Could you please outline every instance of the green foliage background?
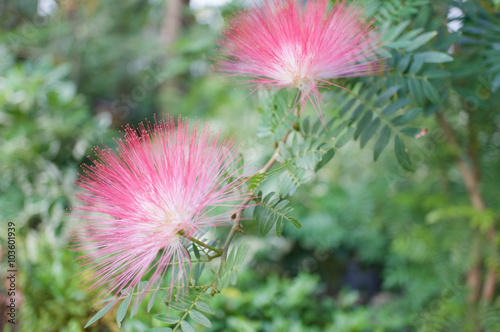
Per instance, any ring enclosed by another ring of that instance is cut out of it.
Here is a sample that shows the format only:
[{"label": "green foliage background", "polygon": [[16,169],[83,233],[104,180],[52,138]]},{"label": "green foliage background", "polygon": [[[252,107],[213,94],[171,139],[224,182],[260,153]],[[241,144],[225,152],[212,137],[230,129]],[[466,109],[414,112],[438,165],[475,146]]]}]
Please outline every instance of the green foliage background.
[{"label": "green foliage background", "polygon": [[[338,80],[353,93],[338,89],[325,90],[323,110],[326,126],[319,123],[313,109],[306,109],[299,125],[288,141],[279,143],[283,172],[269,175],[259,189],[263,191],[263,206],[246,212],[244,241],[251,246],[235,283],[212,300],[211,329],[189,320],[197,331],[500,331],[500,300],[497,290],[490,301],[468,301],[467,274],[478,265],[483,281],[489,269],[499,274],[498,235],[489,236],[498,227],[500,187],[500,116],[498,111],[500,79],[500,4],[496,1],[361,0],[361,4],[382,34],[388,70],[373,77]],[[125,0],[57,1],[52,12],[44,14],[37,11],[37,1],[25,0],[0,4],[0,217],[3,228],[9,220],[17,223],[18,323],[14,326],[0,320],[1,328],[7,331],[80,331],[101,306],[92,307],[94,295],[86,292],[74,254],[64,249],[68,244],[68,210],[73,202],[73,183],[82,162],[87,162],[93,146],[106,143],[112,146],[121,126],[164,113],[209,119],[216,126],[237,134],[247,155],[256,165],[265,162],[293,119],[287,117],[281,104],[289,102],[291,95],[260,92],[246,98],[248,91],[215,71],[212,64],[217,57],[216,42],[225,19],[246,4],[239,0],[222,7],[195,8],[184,5],[181,31],[174,44],[165,46],[160,37],[166,3],[162,1]],[[146,313],[145,303],[134,318],[125,317],[121,331],[142,331],[166,323]],[[461,171],[460,161],[473,172],[486,208],[479,210],[473,205]],[[286,218],[278,218],[268,211],[280,204],[265,195],[276,191],[295,210]],[[117,331],[116,308],[86,331]],[[6,233],[2,228],[0,240],[2,263],[6,260]],[[165,308],[156,303],[151,313],[165,314]],[[454,134],[451,140],[439,119],[443,119]],[[2,307],[6,299],[5,284],[0,283]],[[428,129],[423,137],[415,138],[422,128]],[[293,227],[294,220],[300,220],[302,228]],[[451,31],[449,22],[459,24]],[[450,18],[459,9],[460,16]]]}]

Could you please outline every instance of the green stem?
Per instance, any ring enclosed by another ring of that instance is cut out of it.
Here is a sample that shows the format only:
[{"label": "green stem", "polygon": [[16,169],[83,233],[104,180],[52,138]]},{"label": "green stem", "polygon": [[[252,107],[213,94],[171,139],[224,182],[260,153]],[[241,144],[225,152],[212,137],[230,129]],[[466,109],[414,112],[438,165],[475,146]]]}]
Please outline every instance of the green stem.
[{"label": "green stem", "polygon": [[[223,250],[221,249],[216,248],[205,243],[199,240],[185,234],[184,230],[182,230],[178,232],[178,234],[193,242],[194,243],[198,244],[198,245],[208,249],[218,254],[219,256],[223,254]],[[211,257],[212,259],[214,258],[218,256],[216,256],[215,257]]]},{"label": "green stem", "polygon": [[[229,246],[237,232],[241,231],[241,228],[239,222],[242,216],[243,212],[246,208],[248,204],[253,198],[246,198],[242,203],[240,207],[235,214],[232,227],[228,236],[222,248],[221,259],[221,264],[218,273],[219,277],[222,270],[223,265],[227,258]],[[261,169],[255,174],[267,173],[276,161],[280,153],[278,146],[274,153],[262,169]],[[288,130],[282,139],[285,143],[290,133],[290,130]],[[214,288],[217,286],[214,284]]]},{"label": "green stem", "polygon": [[186,319],[186,318],[189,313],[194,307],[201,297],[207,290],[209,288],[215,283],[213,281],[210,285],[204,286],[202,288],[203,290],[196,298],[192,303],[191,305],[186,311],[180,319],[176,325],[173,329],[173,331],[177,331],[181,326],[181,322]]}]

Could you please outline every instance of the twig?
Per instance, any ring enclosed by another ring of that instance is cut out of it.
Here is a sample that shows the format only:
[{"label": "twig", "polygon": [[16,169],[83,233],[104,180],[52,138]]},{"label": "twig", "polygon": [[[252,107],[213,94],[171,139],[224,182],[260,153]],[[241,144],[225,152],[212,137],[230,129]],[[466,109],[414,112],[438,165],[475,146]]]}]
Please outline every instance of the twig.
[{"label": "twig", "polygon": [[[243,200],[240,207],[235,214],[233,220],[233,224],[229,234],[222,248],[221,264],[221,268],[218,273],[220,273],[223,264],[227,258],[228,248],[236,233],[241,230],[240,227],[239,222],[241,219],[241,217],[248,204],[248,203],[254,198],[250,197]],[[278,146],[274,153],[265,165],[265,166],[260,169],[256,174],[260,174],[268,172],[273,165],[276,161],[280,153]],[[290,133],[289,129],[284,136],[282,140],[285,143]]]},{"label": "twig", "polygon": [[[180,230],[182,231],[179,231],[179,234],[189,240],[199,245],[215,252],[220,255],[222,254],[222,250],[209,245],[201,241],[190,236],[185,234],[184,230]],[[211,256],[206,255],[209,257]]]},{"label": "twig", "polygon": [[185,320],[190,311],[194,308],[196,304],[204,293],[205,293],[208,288],[211,287],[214,282],[212,282],[212,284],[205,286],[202,289],[202,291],[191,304],[189,308],[187,309],[183,315],[179,320],[173,329],[173,331],[177,331],[181,326],[182,321]]}]

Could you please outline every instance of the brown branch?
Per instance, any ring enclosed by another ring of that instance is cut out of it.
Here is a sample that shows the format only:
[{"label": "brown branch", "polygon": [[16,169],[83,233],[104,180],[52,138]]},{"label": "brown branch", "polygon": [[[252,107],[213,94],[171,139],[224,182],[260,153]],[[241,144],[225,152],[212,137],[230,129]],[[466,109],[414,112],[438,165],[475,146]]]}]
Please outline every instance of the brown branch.
[{"label": "brown branch", "polygon": [[[497,248],[495,243],[496,239],[496,228],[494,223],[487,231],[486,235],[491,247],[490,260],[491,260],[489,266],[487,262],[488,271],[484,283],[481,298],[484,302],[488,303],[492,301],[495,293],[495,287],[497,280]],[[478,139],[474,132],[473,122],[470,118],[475,114],[470,110],[470,106],[465,102],[466,109],[469,115],[468,130],[470,142],[469,141],[468,155],[471,162],[471,171],[473,174],[476,183],[480,183],[481,175],[478,154]],[[483,202],[483,209],[485,208],[485,204]]]},{"label": "brown branch", "polygon": [[496,230],[494,226],[493,226],[488,229],[487,234],[488,239],[492,247],[491,252],[492,252],[491,259],[491,263],[488,269],[487,275],[484,284],[482,294],[482,300],[488,303],[492,301],[495,294],[495,288],[497,281],[497,272],[496,274],[497,266],[497,258],[495,241],[496,239]]},{"label": "brown branch", "polygon": [[178,38],[180,34],[182,20],[183,6],[183,0],[168,0],[166,4],[160,34],[160,40],[164,46],[168,47],[174,43]]},{"label": "brown branch", "polygon": [[[471,147],[468,152],[468,155],[471,160],[472,166],[468,166],[462,155],[460,146],[451,127],[440,112],[436,112],[436,118],[449,144],[458,151],[457,162],[458,166],[466,187],[468,195],[474,208],[479,212],[485,211],[485,203],[479,188],[479,164],[477,158],[477,151]],[[471,292],[468,298],[469,303],[476,302],[479,298],[481,290],[481,242],[480,235],[476,233],[472,246],[472,253],[473,265],[467,276],[467,284],[470,288]],[[490,302],[493,298],[495,291],[496,279],[496,263],[493,262],[489,268],[483,288],[481,297],[483,301]],[[493,226],[487,230],[487,237],[490,243],[493,247],[493,261],[496,258],[496,250],[494,242],[496,237],[496,228]],[[469,135],[472,135],[472,131],[469,126]]]},{"label": "brown branch", "polygon": [[[246,208],[248,204],[253,198],[249,197],[242,202],[241,207],[237,211],[233,220],[233,224],[229,234],[222,248],[221,265],[222,269],[222,264],[227,258],[228,248],[236,233],[241,230],[239,222],[241,219],[243,212]],[[279,148],[276,148],[275,152],[265,165],[260,170],[255,173],[260,174],[268,172],[273,165],[276,161],[279,154]],[[290,133],[289,129],[284,136],[282,140],[285,143]]]},{"label": "brown branch", "polygon": [[[457,158],[457,163],[461,174],[464,180],[465,185],[469,196],[472,203],[475,209],[479,211],[484,211],[485,207],[484,201],[479,190],[478,182],[474,172],[466,163],[460,154]],[[453,130],[450,126],[446,121],[441,113],[437,111],[436,117],[440,126],[444,133],[446,138],[451,146],[460,152],[461,148],[454,134]]]}]

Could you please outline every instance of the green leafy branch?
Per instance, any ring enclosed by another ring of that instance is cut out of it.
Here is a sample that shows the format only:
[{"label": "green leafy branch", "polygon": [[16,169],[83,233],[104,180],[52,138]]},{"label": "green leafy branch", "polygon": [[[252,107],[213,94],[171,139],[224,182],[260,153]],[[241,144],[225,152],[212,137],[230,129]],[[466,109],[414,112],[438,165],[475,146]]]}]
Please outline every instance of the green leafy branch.
[{"label": "green leafy branch", "polygon": [[263,123],[257,128],[257,137],[271,137],[274,142],[276,142],[283,138],[292,126],[294,120],[294,116],[291,111],[291,106],[288,100],[288,95],[286,91],[280,91],[275,94],[272,94],[267,91],[259,91],[262,107],[258,109],[262,116]]},{"label": "green leafy branch", "polygon": [[395,113],[411,104],[412,100],[408,98],[397,99],[393,101],[391,99],[399,90],[400,86],[393,86],[388,88],[382,92],[382,82],[378,82],[369,89],[361,91],[362,84],[357,84],[350,93],[345,93],[341,96],[339,106],[339,116],[344,117],[349,113],[349,118],[339,124],[334,132],[339,133],[346,130],[343,136],[340,137],[336,144],[339,147],[346,143],[347,140],[351,138],[360,140],[360,146],[364,147],[371,138],[378,136],[374,149],[374,160],[376,160],[388,144],[393,132],[395,133],[395,141],[396,155],[402,166],[411,169],[411,164],[407,162],[407,153],[401,136],[415,136],[421,129],[408,127],[400,128],[401,125],[407,123],[420,113],[421,109],[411,109],[402,117],[391,118]]},{"label": "green leafy branch", "polygon": [[[276,236],[280,237],[283,230],[284,219],[288,221],[298,228],[302,227],[300,221],[288,215],[294,210],[291,206],[288,206],[289,201],[285,199],[283,201],[275,192],[271,192],[259,201],[260,205],[255,206],[253,216],[258,223],[261,236],[265,236],[270,231],[275,224],[276,226]],[[261,192],[259,196],[263,195]]]}]

